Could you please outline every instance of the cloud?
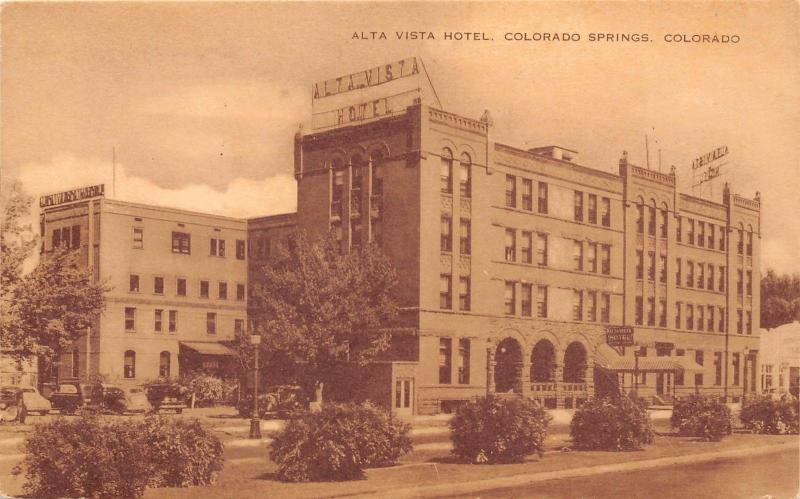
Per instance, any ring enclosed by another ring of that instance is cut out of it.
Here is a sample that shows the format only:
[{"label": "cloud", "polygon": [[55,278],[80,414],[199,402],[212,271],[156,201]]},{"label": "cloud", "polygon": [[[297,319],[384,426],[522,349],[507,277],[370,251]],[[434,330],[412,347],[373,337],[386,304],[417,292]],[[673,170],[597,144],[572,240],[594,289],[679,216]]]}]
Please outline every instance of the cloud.
[{"label": "cloud", "polygon": [[25,191],[37,198],[44,194],[58,192],[78,187],[103,183],[106,185],[106,196],[119,200],[170,207],[241,218],[290,212],[296,209],[296,181],[291,175],[279,175],[258,179],[235,178],[228,182],[224,189],[218,190],[204,184],[190,183],[177,188],[165,188],[146,178],[130,174],[125,166],[119,163],[116,167],[116,183],[112,166],[109,162],[64,155],[54,158],[51,162],[28,164],[20,169],[19,176]]}]

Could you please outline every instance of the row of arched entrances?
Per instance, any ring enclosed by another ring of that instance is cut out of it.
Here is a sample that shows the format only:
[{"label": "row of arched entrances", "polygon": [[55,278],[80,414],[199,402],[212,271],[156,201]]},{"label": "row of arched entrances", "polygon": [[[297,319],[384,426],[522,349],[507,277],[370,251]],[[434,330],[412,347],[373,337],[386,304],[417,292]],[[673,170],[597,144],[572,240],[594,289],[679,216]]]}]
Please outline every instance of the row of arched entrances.
[{"label": "row of arched entrances", "polygon": [[[553,344],[547,339],[542,339],[535,344],[530,353],[530,370],[527,374],[528,380],[532,383],[562,382],[567,383],[585,383],[586,379],[588,363],[588,356],[585,346],[577,341],[568,344],[564,352],[562,362],[558,362],[556,350]],[[499,342],[495,352],[494,373],[495,391],[499,393],[513,392],[523,393],[523,354],[521,346],[515,338],[508,337]],[[559,377],[557,370],[559,363],[563,368]]]}]

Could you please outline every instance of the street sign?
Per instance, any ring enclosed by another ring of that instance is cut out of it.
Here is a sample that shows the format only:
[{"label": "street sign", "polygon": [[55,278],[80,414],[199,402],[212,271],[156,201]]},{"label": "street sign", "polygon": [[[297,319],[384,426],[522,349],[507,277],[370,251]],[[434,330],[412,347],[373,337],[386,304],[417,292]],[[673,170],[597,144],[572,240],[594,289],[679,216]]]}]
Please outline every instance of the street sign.
[{"label": "street sign", "polygon": [[606,338],[606,343],[610,346],[615,347],[634,346],[633,335],[633,328],[630,326],[606,326],[605,330]]}]

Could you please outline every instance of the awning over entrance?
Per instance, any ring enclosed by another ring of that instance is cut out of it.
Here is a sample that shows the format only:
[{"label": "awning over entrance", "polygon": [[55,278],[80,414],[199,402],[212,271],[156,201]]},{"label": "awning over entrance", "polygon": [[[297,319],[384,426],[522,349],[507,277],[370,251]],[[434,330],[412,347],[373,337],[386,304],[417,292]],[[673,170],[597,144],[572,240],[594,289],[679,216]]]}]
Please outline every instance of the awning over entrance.
[{"label": "awning over entrance", "polygon": [[[684,356],[663,356],[659,357],[640,357],[638,363],[638,371],[702,371],[703,367],[698,364],[691,358]],[[632,371],[636,370],[636,362],[634,356],[621,356],[612,348],[606,344],[601,344],[598,348],[595,354],[595,364],[603,368],[614,371]]]},{"label": "awning over entrance", "polygon": [[234,356],[234,352],[230,348],[219,342],[179,342],[179,346],[187,348],[198,354],[206,355],[229,356]]}]

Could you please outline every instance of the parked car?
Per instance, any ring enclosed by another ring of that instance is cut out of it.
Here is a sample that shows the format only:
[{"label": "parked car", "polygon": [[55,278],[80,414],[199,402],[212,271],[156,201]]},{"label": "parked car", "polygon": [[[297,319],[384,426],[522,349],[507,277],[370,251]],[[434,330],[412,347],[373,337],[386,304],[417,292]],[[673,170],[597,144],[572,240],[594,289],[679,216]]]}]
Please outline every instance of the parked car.
[{"label": "parked car", "polygon": [[35,387],[29,386],[18,387],[21,391],[22,401],[28,414],[33,413],[38,413],[42,415],[48,414],[52,410],[51,402],[42,396]]},{"label": "parked car", "polygon": [[17,387],[9,386],[0,387],[0,422],[14,421],[19,419],[21,423],[24,422],[25,416],[22,400],[22,393]]},{"label": "parked car", "polygon": [[110,412],[120,414],[140,412],[143,413],[148,412],[151,408],[144,390],[140,387],[123,387],[102,383],[92,385],[91,398],[93,402],[99,402],[99,409],[104,412]]},{"label": "parked car", "polygon": [[[263,392],[259,394],[259,405],[258,410],[260,419],[271,414],[281,418],[289,417],[292,413],[306,409],[308,405],[308,400],[302,388],[296,385],[275,385],[269,387]],[[253,400],[252,393],[249,392],[243,395],[237,405],[238,412],[241,417],[252,417]]]},{"label": "parked car", "polygon": [[53,410],[57,410],[63,414],[74,414],[77,410],[82,408],[96,406],[91,399],[92,385],[84,384],[77,382],[63,382],[58,385],[56,390],[50,396],[50,402]]},{"label": "parked car", "polygon": [[147,398],[154,411],[158,412],[163,411],[174,411],[178,414],[182,413],[183,409],[187,407],[184,401],[184,398],[179,385],[167,383],[155,383],[147,386],[145,390],[147,395]]}]

